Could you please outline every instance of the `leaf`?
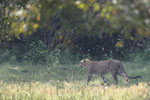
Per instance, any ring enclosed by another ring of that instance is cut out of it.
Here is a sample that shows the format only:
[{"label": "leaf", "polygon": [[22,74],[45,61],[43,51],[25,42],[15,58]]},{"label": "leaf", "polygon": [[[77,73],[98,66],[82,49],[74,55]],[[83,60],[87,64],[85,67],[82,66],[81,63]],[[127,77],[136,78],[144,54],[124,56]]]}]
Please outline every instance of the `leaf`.
[{"label": "leaf", "polygon": [[100,7],[98,3],[94,3],[93,7],[94,11],[96,11],[100,10]]}]

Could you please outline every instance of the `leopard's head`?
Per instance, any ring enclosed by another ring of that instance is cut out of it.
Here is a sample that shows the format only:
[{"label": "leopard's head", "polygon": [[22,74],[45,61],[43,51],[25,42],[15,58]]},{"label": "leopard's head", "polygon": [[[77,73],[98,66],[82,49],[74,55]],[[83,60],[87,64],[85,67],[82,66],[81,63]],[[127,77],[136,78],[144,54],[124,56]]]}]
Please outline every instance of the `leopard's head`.
[{"label": "leopard's head", "polygon": [[89,59],[84,59],[80,61],[80,65],[82,69],[82,67],[87,67],[90,61]]}]

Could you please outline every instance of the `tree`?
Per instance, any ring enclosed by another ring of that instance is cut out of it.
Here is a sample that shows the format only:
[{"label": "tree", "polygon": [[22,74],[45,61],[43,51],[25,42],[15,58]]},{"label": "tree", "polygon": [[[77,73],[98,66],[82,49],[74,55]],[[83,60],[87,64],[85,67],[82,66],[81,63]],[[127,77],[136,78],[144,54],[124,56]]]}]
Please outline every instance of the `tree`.
[{"label": "tree", "polygon": [[[38,40],[42,41],[46,46],[48,52],[57,48],[63,51],[67,49],[74,52],[91,52],[95,53],[101,52],[101,54],[109,52],[120,48],[136,46],[138,42],[150,36],[150,22],[149,18],[150,14],[150,9],[149,7],[150,1],[148,0],[139,1],[135,0],[126,1],[122,0],[112,0],[107,1],[103,0],[77,0],[79,1],[73,0],[40,0],[36,1],[30,0],[21,1],[17,0],[13,1],[9,0],[2,0],[0,8],[2,12],[0,12],[1,19],[0,28],[0,40],[11,40],[15,38],[19,39],[21,34],[23,34],[23,37],[30,35],[29,41],[31,41],[30,39],[37,41]],[[110,41],[106,42],[108,38]]]}]

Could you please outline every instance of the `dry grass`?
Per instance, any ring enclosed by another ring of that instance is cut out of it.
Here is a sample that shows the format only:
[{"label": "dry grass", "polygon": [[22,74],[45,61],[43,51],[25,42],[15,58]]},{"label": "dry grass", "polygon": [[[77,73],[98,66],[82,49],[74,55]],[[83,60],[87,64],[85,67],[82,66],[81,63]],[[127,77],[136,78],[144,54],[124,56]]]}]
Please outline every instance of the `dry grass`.
[{"label": "dry grass", "polygon": [[5,83],[1,82],[0,85],[0,100],[150,100],[150,85],[149,87],[148,83],[140,83],[137,85],[132,85],[127,87],[123,86],[118,86],[112,85],[108,86],[96,85],[95,86],[91,85],[86,86],[81,83],[78,82],[74,83],[64,82],[64,86],[61,88],[56,87],[58,86],[53,86],[49,83],[41,83],[37,82],[27,83],[22,83],[18,84],[12,83]]}]

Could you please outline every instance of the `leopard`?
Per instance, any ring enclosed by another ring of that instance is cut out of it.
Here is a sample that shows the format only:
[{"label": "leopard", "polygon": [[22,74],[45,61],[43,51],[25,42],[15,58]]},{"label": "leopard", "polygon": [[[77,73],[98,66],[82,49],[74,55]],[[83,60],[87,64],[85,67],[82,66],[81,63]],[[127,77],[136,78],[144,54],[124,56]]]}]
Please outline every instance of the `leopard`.
[{"label": "leopard", "polygon": [[134,76],[128,76],[123,66],[119,60],[113,59],[109,60],[97,61],[93,61],[88,59],[84,59],[80,61],[80,66],[83,67],[87,67],[88,69],[88,73],[87,84],[86,82],[87,86],[90,81],[93,75],[96,74],[100,76],[101,76],[102,79],[104,84],[107,85],[107,82],[104,76],[106,74],[110,72],[114,80],[116,85],[118,84],[118,79],[117,77],[118,75],[124,77],[125,81],[125,83],[128,83],[129,81],[129,79],[136,79],[141,78],[143,77],[139,75],[132,77]]}]

